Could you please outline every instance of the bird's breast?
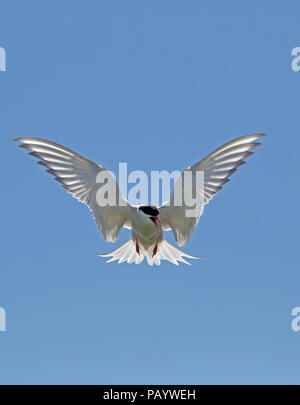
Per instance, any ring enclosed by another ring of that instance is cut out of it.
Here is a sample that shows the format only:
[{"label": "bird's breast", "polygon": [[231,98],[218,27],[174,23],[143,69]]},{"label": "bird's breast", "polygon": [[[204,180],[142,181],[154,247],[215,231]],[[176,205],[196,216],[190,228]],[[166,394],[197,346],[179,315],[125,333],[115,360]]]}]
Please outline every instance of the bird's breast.
[{"label": "bird's breast", "polygon": [[158,226],[158,230],[157,228],[153,222],[148,218],[143,215],[134,215],[132,218],[132,234],[134,238],[138,238],[141,242],[144,241],[150,244],[154,243],[158,240],[161,240],[162,234],[162,229],[159,223]]}]

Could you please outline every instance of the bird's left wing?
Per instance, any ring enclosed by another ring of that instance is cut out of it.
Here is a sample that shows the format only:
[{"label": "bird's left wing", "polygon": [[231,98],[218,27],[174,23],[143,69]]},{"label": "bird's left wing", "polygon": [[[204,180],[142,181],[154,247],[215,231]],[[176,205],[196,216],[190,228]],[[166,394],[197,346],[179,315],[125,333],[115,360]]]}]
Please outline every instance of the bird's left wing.
[{"label": "bird's left wing", "polygon": [[[20,147],[30,150],[31,155],[39,159],[38,163],[46,167],[48,172],[52,174],[62,185],[72,196],[88,206],[94,215],[96,222],[104,237],[107,241],[114,242],[123,226],[130,228],[131,224],[130,219],[130,206],[120,194],[118,185],[114,177],[103,167],[56,143],[38,138],[26,138],[22,137],[13,139],[22,143]],[[105,205],[101,201],[101,195],[98,191],[103,184],[98,180],[102,173],[107,181],[107,192],[112,192],[116,197],[116,205]]]},{"label": "bird's left wing", "polygon": [[[229,177],[236,171],[239,166],[245,163],[244,159],[254,153],[250,150],[261,144],[255,141],[266,134],[253,134],[234,139],[215,150],[206,157],[192,166],[187,168],[176,182],[174,188],[181,192],[181,199],[182,203],[179,207],[176,202],[173,191],[170,201],[164,203],[159,209],[159,217],[164,230],[172,230],[179,246],[183,246],[187,243],[191,236],[195,226],[197,225],[205,204],[209,202],[222,187],[225,183],[229,181]],[[198,209],[195,210],[195,215],[190,217],[186,215],[187,210],[191,208],[185,204],[184,194],[184,186],[187,184],[196,194],[196,200],[199,199]],[[198,190],[195,184],[195,175],[197,171],[204,173],[203,186]],[[191,184],[184,180],[184,175],[185,171],[191,173]]]}]

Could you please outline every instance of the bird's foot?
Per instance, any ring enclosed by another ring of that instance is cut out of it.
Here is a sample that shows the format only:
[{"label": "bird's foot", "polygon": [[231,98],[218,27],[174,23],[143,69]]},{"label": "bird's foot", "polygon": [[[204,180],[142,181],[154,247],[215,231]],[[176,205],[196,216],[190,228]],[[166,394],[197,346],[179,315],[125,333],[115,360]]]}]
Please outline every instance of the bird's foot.
[{"label": "bird's foot", "polygon": [[136,251],[139,255],[140,254],[139,243],[138,244],[138,239],[136,239]]},{"label": "bird's foot", "polygon": [[156,243],[154,247],[152,257],[154,257],[157,252],[158,248],[158,243],[156,240]]}]

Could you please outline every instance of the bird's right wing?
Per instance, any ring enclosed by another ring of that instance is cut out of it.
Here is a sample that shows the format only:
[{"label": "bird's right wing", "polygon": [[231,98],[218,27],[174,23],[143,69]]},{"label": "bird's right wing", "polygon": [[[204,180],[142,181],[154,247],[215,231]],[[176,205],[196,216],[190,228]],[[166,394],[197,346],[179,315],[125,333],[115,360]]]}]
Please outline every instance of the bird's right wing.
[{"label": "bird's right wing", "polygon": [[[30,150],[30,155],[40,159],[38,163],[46,167],[48,172],[53,175],[72,196],[88,206],[94,215],[96,222],[104,237],[107,241],[114,242],[123,226],[131,228],[130,215],[130,206],[126,200],[121,196],[118,185],[114,177],[103,167],[56,143],[38,138],[23,138],[13,139],[22,143],[20,147]],[[100,181],[102,174],[106,181],[107,187],[106,188],[108,195],[111,191],[116,197],[116,205],[104,205],[106,202],[101,200],[102,194],[98,192],[102,185]]]},{"label": "bird's right wing", "polygon": [[[229,178],[237,169],[241,165],[245,163],[244,159],[254,153],[250,150],[261,144],[255,141],[266,134],[254,134],[235,139],[223,145],[215,150],[206,157],[184,171],[182,175],[175,184],[174,189],[181,192],[182,205],[176,205],[173,191],[170,201],[164,203],[159,209],[159,217],[164,230],[172,230],[179,246],[185,245],[191,236],[195,226],[197,225],[205,204],[209,202],[229,179]],[[186,215],[187,210],[191,208],[185,204],[184,194],[184,186],[189,184],[187,188],[192,188],[196,194],[196,198],[199,202],[198,207],[195,211],[195,215],[190,217]],[[197,172],[202,172],[204,175],[202,188],[198,189],[195,183],[195,179]],[[191,185],[185,181],[184,176],[185,171],[192,175]]]}]

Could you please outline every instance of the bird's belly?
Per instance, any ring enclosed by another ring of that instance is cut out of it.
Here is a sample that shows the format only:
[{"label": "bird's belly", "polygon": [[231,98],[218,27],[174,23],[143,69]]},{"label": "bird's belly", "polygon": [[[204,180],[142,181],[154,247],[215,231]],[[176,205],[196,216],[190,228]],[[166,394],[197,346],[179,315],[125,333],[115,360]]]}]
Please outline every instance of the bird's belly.
[{"label": "bird's belly", "polygon": [[149,222],[150,223],[143,224],[138,227],[138,229],[134,229],[136,235],[141,238],[145,239],[154,238],[160,233],[153,223]]},{"label": "bird's belly", "polygon": [[139,242],[147,249],[151,246],[155,245],[156,241],[160,241],[162,238],[162,231],[161,229],[157,229],[154,224],[150,222],[150,223],[143,224],[138,227],[138,229],[134,228],[132,228],[132,232],[133,238],[138,239]]}]

